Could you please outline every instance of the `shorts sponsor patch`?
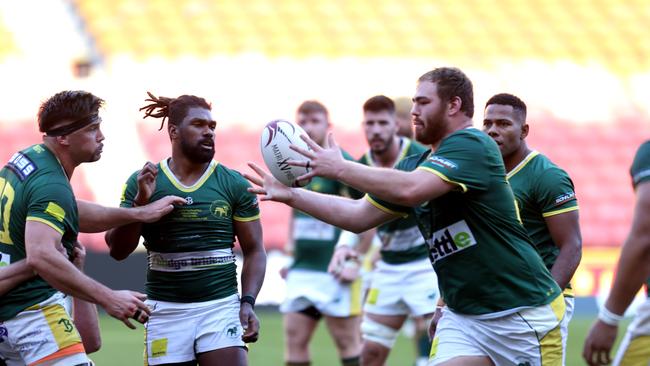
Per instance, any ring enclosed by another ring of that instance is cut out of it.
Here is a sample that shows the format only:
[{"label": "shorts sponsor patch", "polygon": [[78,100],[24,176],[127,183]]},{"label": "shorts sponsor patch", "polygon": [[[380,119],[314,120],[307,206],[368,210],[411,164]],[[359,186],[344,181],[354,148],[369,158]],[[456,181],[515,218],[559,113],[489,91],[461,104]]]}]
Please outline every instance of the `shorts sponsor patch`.
[{"label": "shorts sponsor patch", "polygon": [[447,169],[458,169],[458,165],[450,160],[447,159],[439,156],[433,155],[427,160],[431,163]]},{"label": "shorts sponsor patch", "polygon": [[431,238],[427,240],[427,242],[429,249],[429,254],[431,262],[434,263],[438,260],[454,254],[467,248],[476,245],[477,243],[472,233],[465,220],[460,221],[455,223],[433,233]]},{"label": "shorts sponsor patch", "polygon": [[22,182],[37,169],[36,164],[30,159],[26,156],[19,152],[16,152],[10,159],[7,164],[6,167],[15,173]]},{"label": "shorts sponsor patch", "polygon": [[152,341],[151,344],[151,357],[162,357],[167,355],[167,352],[168,338],[160,338],[162,339],[157,339]]}]

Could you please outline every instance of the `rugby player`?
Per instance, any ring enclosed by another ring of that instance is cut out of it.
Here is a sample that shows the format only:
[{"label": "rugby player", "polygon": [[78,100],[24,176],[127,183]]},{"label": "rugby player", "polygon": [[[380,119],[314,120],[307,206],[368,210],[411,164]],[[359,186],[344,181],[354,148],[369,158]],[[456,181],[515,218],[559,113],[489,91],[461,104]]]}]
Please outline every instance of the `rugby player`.
[{"label": "rugby player", "polygon": [[487,101],[484,112],[483,131],[493,138],[499,147],[503,158],[508,180],[515,196],[522,221],[537,251],[555,280],[564,291],[566,310],[562,323],[562,341],[566,355],[566,344],[568,336],[568,325],[572,316],[574,307],[574,299],[570,281],[580,262],[581,256],[581,236],[579,224],[578,205],[572,180],[567,173],[552,162],[544,155],[528,147],[526,141],[529,131],[529,126],[526,122],[527,106],[521,99],[513,95],[502,93],[493,96]]},{"label": "rugby player", "polygon": [[612,289],[595,322],[592,326],[585,341],[583,352],[583,357],[590,366],[605,365],[611,363],[610,354],[618,332],[618,325],[631,302],[645,281],[649,297],[638,309],[635,318],[629,326],[616,354],[613,364],[617,366],[638,365],[650,365],[650,176],[650,142],[645,142],[638,149],[631,167],[632,184],[636,193],[636,206],[631,230],[621,252]]},{"label": "rugby player", "polygon": [[141,301],[146,297],[136,292],[112,290],[86,276],[59,251],[65,250],[71,256],[79,231],[91,232],[104,231],[111,227],[142,220],[156,220],[174,209],[173,204],[183,202],[177,197],[166,197],[161,202],[137,209],[109,208],[83,201],[76,202],[69,180],[78,164],[99,160],[101,155],[104,137],[100,129],[99,110],[103,103],[102,99],[83,91],[65,91],[52,96],[41,105],[38,115],[39,130],[44,134],[44,142],[15,153],[0,172],[0,261],[7,264],[26,259],[23,263],[39,276],[25,278],[0,299],[0,334],[4,340],[0,344],[0,356],[9,366],[29,364],[85,365],[89,362],[78,332],[70,318],[65,294],[102,306],[108,314],[135,328],[128,319],[132,317],[141,322],[145,322],[150,309]]},{"label": "rugby player", "polygon": [[[343,365],[349,366],[358,365],[361,343],[359,328],[361,308],[361,281],[358,277],[355,263],[335,275],[328,273],[328,264],[337,241],[341,233],[340,229],[297,210],[293,210],[286,253],[294,258],[286,273],[287,295],[286,300],[281,304],[280,311],[284,313],[285,349],[285,364],[291,366],[301,366],[310,364],[309,344],[320,319],[324,318],[330,334],[335,344]],[[330,126],[328,111],[324,105],[316,101],[305,101],[297,108],[296,121],[316,143],[323,144]],[[332,195],[348,195],[347,188],[338,181],[316,177],[304,189]],[[351,156],[345,154],[346,158],[352,160]]]},{"label": "rugby player", "polygon": [[[437,279],[428,259],[428,249],[414,218],[411,214],[408,218],[396,220],[381,226],[376,231],[381,243],[380,258],[371,274],[369,288],[364,306],[364,315],[361,328],[364,341],[361,352],[364,365],[380,365],[384,364],[403,324],[409,315],[417,318],[424,328],[419,331],[426,335],[426,327],[435,307],[438,296]],[[363,126],[367,142],[371,149],[358,160],[362,165],[393,168],[403,159],[412,155],[420,155],[426,151],[424,147],[405,137],[398,136],[394,102],[386,96],[378,95],[367,100],[363,106]],[[331,267],[335,268],[342,265],[349,255],[349,249],[354,249],[344,243],[340,243],[332,260]],[[363,194],[353,190],[352,198],[362,198]],[[431,344],[427,341],[425,346],[427,354]]]},{"label": "rugby player", "polygon": [[[360,232],[397,218],[413,214],[429,248],[429,257],[437,273],[441,295],[446,304],[431,349],[430,365],[561,365],[563,354],[560,331],[565,306],[561,290],[534,249],[518,217],[514,196],[506,180],[505,168],[496,143],[487,135],[472,127],[473,95],[471,82],[463,72],[455,68],[439,68],[423,74],[418,80],[412,112],[417,140],[436,149],[404,160],[394,169],[370,167],[344,160],[331,134],[323,148],[303,136],[313,151],[292,147],[307,157],[313,170],[299,178],[304,179],[320,176],[338,180],[368,194],[365,199],[353,200],[286,187],[254,163],[249,164],[260,178],[247,174],[247,178],[259,186],[250,190],[265,199],[283,202],[327,222],[355,232]],[[306,166],[306,162],[294,160],[293,165]]]},{"label": "rugby player", "polygon": [[[260,324],[254,312],[255,300],[264,280],[266,261],[257,197],[246,191],[250,184],[238,173],[213,160],[215,152],[215,122],[211,114],[211,106],[202,98],[190,95],[183,95],[177,98],[156,97],[149,93],[148,105],[142,108],[146,117],[162,118],[162,124],[168,119],[167,130],[172,144],[172,156],[154,165],[150,161],[128,178],[120,203],[122,207],[140,206],[158,200],[167,195],[185,196],[186,204],[160,220],[149,224],[130,224],[108,231],[106,237],[111,256],[121,261],[136,249],[141,235],[148,251],[148,263],[146,288],[148,304],[152,310],[146,329],[145,350],[145,364],[153,365],[247,365],[246,343],[257,341]],[[235,237],[240,244],[244,258],[241,279],[242,297],[238,293],[235,258],[233,251]]]}]

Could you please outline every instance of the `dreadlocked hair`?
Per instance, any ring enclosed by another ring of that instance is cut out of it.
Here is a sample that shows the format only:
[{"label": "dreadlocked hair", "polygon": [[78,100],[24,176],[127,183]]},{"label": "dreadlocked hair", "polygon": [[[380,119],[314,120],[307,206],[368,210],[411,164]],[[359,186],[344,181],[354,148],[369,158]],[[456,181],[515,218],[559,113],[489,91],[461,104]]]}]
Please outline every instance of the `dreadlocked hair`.
[{"label": "dreadlocked hair", "polygon": [[194,107],[205,108],[211,111],[211,104],[209,103],[203,98],[192,95],[183,95],[176,98],[172,98],[160,96],[156,97],[151,92],[147,92],[149,98],[144,100],[151,103],[139,109],[140,111],[144,111],[145,113],[143,118],[151,117],[158,118],[163,118],[159,129],[161,131],[167,118],[170,124],[179,125],[185,117],[189,108]]}]

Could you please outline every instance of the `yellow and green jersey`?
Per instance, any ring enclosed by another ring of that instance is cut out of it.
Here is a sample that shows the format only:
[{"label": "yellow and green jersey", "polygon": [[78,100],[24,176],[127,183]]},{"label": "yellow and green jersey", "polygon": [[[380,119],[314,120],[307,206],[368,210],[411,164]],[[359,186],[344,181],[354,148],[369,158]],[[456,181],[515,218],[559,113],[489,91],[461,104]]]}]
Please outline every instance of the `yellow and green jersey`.
[{"label": "yellow and green jersey", "polygon": [[[26,221],[35,221],[48,225],[62,235],[62,244],[70,254],[79,232],[78,215],[75,197],[65,171],[54,154],[43,143],[30,147],[14,154],[0,172],[0,266],[5,266],[22,259],[26,258],[25,241],[25,231]],[[21,311],[43,301],[53,295],[57,291],[46,282],[39,275],[18,285],[0,298],[0,321],[11,319]]]},{"label": "yellow and green jersey", "polygon": [[[292,211],[294,248],[292,269],[303,269],[315,271],[326,272],[336,244],[342,230],[337,227],[321,221],[301,211],[293,209]],[[326,194],[341,196],[345,196],[349,195],[348,187],[337,181],[315,176],[304,189]],[[343,151],[344,158],[348,160],[354,160],[347,152]]]},{"label": "yellow and green jersey", "polygon": [[[184,197],[187,204],[176,208],[169,214],[154,223],[143,224],[141,233],[148,253],[148,265],[146,291],[149,299],[174,302],[198,302],[219,299],[237,293],[237,283],[235,257],[232,250],[235,240],[234,221],[250,221],[259,219],[259,209],[256,197],[247,191],[249,184],[241,174],[216,162],[212,161],[200,179],[193,186],[185,186],[172,174],[166,159],[158,164],[159,173],[156,178],[156,188],[149,201],[155,201],[169,195]],[[137,191],[137,171],[126,182],[120,206],[131,207]]]},{"label": "yellow and green jersey", "polygon": [[[640,146],[635,155],[634,160],[630,169],[630,173],[632,178],[632,183],[635,190],[639,184],[644,183],[650,180],[650,141],[647,141]],[[650,278],[648,278],[646,282],[648,296],[650,296]]]},{"label": "yellow and green jersey", "polygon": [[533,150],[527,157],[507,174],[507,179],[510,184],[517,201],[520,215],[525,229],[530,237],[535,248],[550,271],[559,255],[559,249],[555,244],[547,227],[546,218],[567,212],[578,210],[578,204],[573,183],[568,174],[552,162],[545,156]]},{"label": "yellow and green jersey", "polygon": [[438,276],[438,282],[442,297],[450,309],[458,313],[489,318],[512,313],[520,309],[548,304],[559,295],[561,291],[530,242],[529,238],[519,220],[514,196],[506,179],[506,173],[498,147],[489,136],[473,127],[457,131],[444,138],[435,153],[428,152],[405,159],[396,168],[407,171],[420,169],[436,175],[442,179],[455,185],[457,189],[417,207],[410,208],[389,203],[372,196],[366,196],[369,201],[382,210],[401,215],[414,214],[420,230],[428,245],[430,259]]},{"label": "yellow and green jersey", "polygon": [[[392,221],[382,225],[377,228],[377,234],[382,244],[380,251],[381,259],[385,262],[391,264],[401,264],[428,257],[428,249],[424,240],[418,229],[417,224],[413,215],[409,215],[408,217]],[[414,155],[420,155],[427,150],[425,147],[403,136],[400,140],[400,152],[399,157],[395,164],[396,165],[407,157]],[[359,163],[370,166],[377,166],[374,162],[370,150],[358,160]],[[363,197],[363,193],[359,192],[355,190],[351,190],[351,196],[356,199]]]}]

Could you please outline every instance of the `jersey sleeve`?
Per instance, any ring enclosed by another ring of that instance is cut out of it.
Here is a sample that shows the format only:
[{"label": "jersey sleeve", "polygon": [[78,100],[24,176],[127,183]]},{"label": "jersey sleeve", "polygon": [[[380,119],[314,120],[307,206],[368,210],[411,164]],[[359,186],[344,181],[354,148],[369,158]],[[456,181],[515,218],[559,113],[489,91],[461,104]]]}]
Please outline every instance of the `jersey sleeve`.
[{"label": "jersey sleeve", "polygon": [[140,171],[137,171],[131,175],[123,186],[122,192],[120,200],[120,207],[124,207],[128,208],[132,207],[134,200],[138,190],[137,183],[137,176]]},{"label": "jersey sleeve", "polygon": [[573,183],[569,176],[564,170],[555,167],[546,170],[537,183],[538,203],[542,213],[543,217],[549,217],[571,211],[578,210],[578,204]]},{"label": "jersey sleeve", "polygon": [[418,169],[432,173],[449,183],[456,185],[462,192],[466,192],[471,189],[483,191],[488,189],[488,178],[491,173],[486,166],[485,157],[485,148],[484,143],[476,136],[462,131],[443,140],[439,148],[420,165]]},{"label": "jersey sleeve", "polygon": [[43,180],[32,182],[33,186],[29,191],[28,207],[26,221],[35,221],[43,223],[51,227],[62,235],[64,234],[67,228],[73,228],[77,225],[70,221],[75,217],[76,203],[73,192],[69,186],[61,183],[50,183]]},{"label": "jersey sleeve", "polygon": [[260,213],[258,201],[256,195],[249,192],[246,190],[251,186],[245,178],[240,174],[236,172],[233,172],[234,178],[234,197],[233,220],[243,222],[256,220],[260,218]]},{"label": "jersey sleeve", "polygon": [[[387,213],[397,216],[403,217],[407,217],[411,212],[411,208],[409,207],[396,204],[383,200],[375,196],[370,194],[365,194],[364,198],[377,208]],[[411,156],[411,157],[404,159],[398,163],[395,169],[405,171],[410,171],[414,170],[417,166],[417,161],[420,156],[416,155]]]},{"label": "jersey sleeve", "polygon": [[640,184],[650,180],[650,141],[647,141],[640,146],[635,155],[630,171],[633,187],[636,188]]}]

